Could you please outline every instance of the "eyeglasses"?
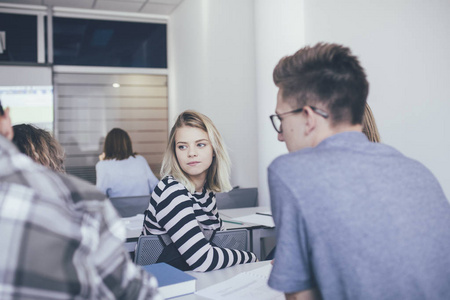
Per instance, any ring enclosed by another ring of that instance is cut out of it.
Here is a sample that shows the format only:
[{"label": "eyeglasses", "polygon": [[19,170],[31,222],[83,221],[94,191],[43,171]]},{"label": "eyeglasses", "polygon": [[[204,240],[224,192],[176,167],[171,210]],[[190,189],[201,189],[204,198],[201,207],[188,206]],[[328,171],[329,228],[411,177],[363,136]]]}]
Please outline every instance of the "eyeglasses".
[{"label": "eyeglasses", "polygon": [[[280,114],[274,114],[270,116],[271,121],[274,128],[278,133],[282,133],[282,129],[281,125],[282,118],[280,117],[285,115],[302,112],[304,108],[300,108]],[[321,116],[326,119],[330,116],[325,112],[315,107],[311,106],[309,107],[317,114]]]}]

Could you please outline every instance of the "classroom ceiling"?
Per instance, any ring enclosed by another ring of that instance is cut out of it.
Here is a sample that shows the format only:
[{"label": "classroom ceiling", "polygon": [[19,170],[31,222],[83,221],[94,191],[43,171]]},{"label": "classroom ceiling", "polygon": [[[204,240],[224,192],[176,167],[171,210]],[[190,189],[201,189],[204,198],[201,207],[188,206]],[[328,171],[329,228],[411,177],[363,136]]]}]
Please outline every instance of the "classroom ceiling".
[{"label": "classroom ceiling", "polygon": [[54,6],[71,8],[113,11],[150,14],[161,15],[170,15],[173,11],[183,0],[0,0],[0,3],[23,4],[33,5]]}]

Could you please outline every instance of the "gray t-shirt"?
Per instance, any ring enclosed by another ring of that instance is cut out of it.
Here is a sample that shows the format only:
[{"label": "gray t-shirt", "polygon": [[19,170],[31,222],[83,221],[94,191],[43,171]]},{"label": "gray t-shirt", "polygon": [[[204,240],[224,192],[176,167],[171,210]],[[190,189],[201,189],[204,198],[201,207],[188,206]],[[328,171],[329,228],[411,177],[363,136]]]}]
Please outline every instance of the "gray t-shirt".
[{"label": "gray t-shirt", "polygon": [[317,146],[278,157],[269,167],[269,182],[273,214],[276,226],[278,239],[274,266],[268,285],[278,290],[289,293],[318,287],[323,299],[450,299],[450,206],[438,182],[428,169],[421,164],[404,156],[396,150],[386,145],[369,142],[363,134],[358,132],[344,132],[325,139]]}]

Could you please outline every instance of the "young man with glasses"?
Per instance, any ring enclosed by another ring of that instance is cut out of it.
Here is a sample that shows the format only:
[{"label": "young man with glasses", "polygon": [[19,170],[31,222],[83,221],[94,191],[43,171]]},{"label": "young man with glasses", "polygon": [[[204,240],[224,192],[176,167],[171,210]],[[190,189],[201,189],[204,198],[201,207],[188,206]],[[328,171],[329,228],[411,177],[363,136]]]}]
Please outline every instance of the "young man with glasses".
[{"label": "young man with glasses", "polygon": [[393,148],[383,144],[370,142],[362,132],[362,120],[369,86],[363,69],[348,48],[333,44],[318,44],[313,47],[305,47],[293,55],[281,59],[274,71],[274,81],[279,89],[275,114],[270,117],[280,141],[284,141],[290,153],[279,157],[269,166],[269,183],[273,215],[277,230],[277,249],[269,286],[286,293],[287,299],[450,299],[450,206],[437,180],[423,165],[406,157]]}]

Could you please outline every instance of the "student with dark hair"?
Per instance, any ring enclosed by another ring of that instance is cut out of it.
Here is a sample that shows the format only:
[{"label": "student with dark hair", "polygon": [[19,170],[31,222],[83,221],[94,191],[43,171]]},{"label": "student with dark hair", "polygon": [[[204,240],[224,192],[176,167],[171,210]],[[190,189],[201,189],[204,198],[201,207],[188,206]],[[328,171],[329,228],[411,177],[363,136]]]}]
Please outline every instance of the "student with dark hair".
[{"label": "student with dark hair", "polygon": [[27,156],[19,152],[11,141],[13,134],[9,113],[9,109],[5,109],[3,116],[0,112],[0,234],[1,239],[0,256],[0,299],[163,299],[158,292],[156,279],[131,261],[128,253],[123,246],[125,239],[125,228],[110,201],[90,184],[71,176],[55,172],[34,162]]},{"label": "student with dark hair", "polygon": [[393,148],[381,143],[373,143],[361,132],[369,87],[364,70],[349,48],[334,44],[321,44],[303,48],[293,55],[282,58],[273,72],[274,83],[279,88],[275,113],[271,118],[279,140],[285,142],[289,153],[276,158],[271,164],[268,171],[272,211],[277,231],[277,249],[269,284],[273,288],[284,292],[288,299],[450,299],[450,206],[439,183],[430,171],[420,163],[405,156]]},{"label": "student with dark hair", "polygon": [[146,195],[150,195],[159,181],[153,173],[148,164],[145,158],[133,152],[131,140],[127,132],[118,128],[113,128],[107,135],[104,144],[104,152],[99,156],[100,160],[96,166],[96,172],[97,178],[96,185],[99,190],[109,197],[137,196]]},{"label": "student with dark hair", "polygon": [[36,162],[41,164],[55,171],[64,173],[64,161],[65,155],[64,150],[55,138],[47,131],[29,124],[13,125],[14,135],[13,142],[21,152],[32,158]]}]

